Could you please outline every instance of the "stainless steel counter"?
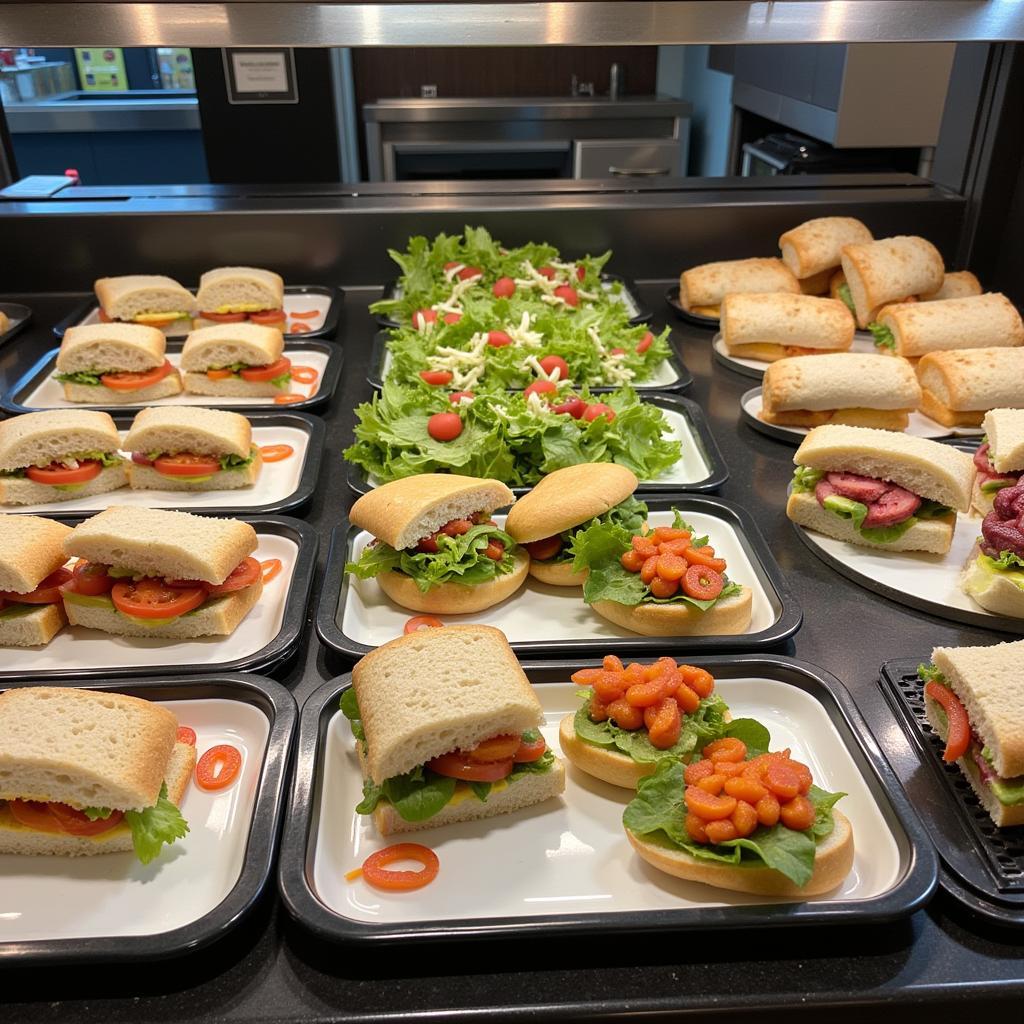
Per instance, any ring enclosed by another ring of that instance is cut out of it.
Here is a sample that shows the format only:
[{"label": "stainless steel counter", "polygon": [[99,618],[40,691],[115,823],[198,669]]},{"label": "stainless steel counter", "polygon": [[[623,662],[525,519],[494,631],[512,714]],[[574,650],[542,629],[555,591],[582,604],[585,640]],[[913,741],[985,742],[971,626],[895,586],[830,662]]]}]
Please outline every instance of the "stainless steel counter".
[{"label": "stainless steel counter", "polygon": [[363,113],[366,121],[429,123],[459,121],[524,121],[659,118],[690,117],[693,108],[689,102],[666,96],[627,96],[614,100],[604,97],[529,97],[457,98],[387,98],[363,105]]},{"label": "stainless steel counter", "polygon": [[5,112],[11,134],[90,132],[179,131],[198,131],[201,126],[196,96],[168,96],[164,94],[134,98],[124,97],[105,99],[81,92],[69,95],[7,106]]}]

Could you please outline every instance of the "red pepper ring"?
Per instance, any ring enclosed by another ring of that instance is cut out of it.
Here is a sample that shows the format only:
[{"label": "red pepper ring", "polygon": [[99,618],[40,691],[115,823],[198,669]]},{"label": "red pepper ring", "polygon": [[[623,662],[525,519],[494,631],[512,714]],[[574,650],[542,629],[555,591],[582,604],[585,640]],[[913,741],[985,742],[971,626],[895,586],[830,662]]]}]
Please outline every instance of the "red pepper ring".
[{"label": "red pepper ring", "polygon": [[[409,891],[424,887],[435,879],[439,871],[439,860],[433,850],[419,844],[411,843],[399,843],[379,850],[370,855],[363,864],[362,869],[363,876],[367,883],[377,888],[390,891]],[[422,870],[390,870],[388,865],[401,861],[414,860],[422,865]]]},{"label": "red pepper ring", "polygon": [[195,770],[196,783],[202,789],[209,791],[220,791],[230,786],[238,777],[242,763],[242,754],[237,748],[229,744],[222,744],[210,748],[200,757]]},{"label": "red pepper ring", "polygon": [[320,316],[320,310],[315,308],[314,310],[294,311],[288,314],[291,318],[298,319],[313,319]]},{"label": "red pepper ring", "polygon": [[313,384],[319,379],[319,371],[313,367],[292,365],[290,373],[293,380],[301,384]]},{"label": "red pepper ring", "polygon": [[280,559],[273,558],[264,560],[260,563],[262,570],[262,581],[264,585],[270,583],[282,570],[282,563]]}]

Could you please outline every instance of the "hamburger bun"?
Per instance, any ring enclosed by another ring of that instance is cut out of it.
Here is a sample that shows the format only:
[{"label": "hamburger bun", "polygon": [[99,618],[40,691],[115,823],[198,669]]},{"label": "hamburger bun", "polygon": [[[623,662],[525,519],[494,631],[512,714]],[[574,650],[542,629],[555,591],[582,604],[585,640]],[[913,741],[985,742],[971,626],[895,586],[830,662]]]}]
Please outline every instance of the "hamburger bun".
[{"label": "hamburger bun", "polygon": [[636,633],[647,636],[681,636],[736,635],[744,632],[749,627],[752,611],[752,590],[744,585],[740,592],[720,600],[706,612],[686,603],[665,604],[647,603],[630,606],[607,600],[596,601],[591,606],[595,612],[617,625]]}]

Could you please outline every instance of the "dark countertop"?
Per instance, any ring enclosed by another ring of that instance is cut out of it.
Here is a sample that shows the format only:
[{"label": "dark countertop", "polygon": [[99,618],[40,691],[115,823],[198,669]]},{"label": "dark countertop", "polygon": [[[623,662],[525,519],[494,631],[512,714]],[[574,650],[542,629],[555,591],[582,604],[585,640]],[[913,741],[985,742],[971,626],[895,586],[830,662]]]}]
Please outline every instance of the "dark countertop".
[{"label": "dark countertop", "polygon": [[[1009,1010],[1006,1021],[1021,1021],[1024,990],[1024,933],[1001,932],[969,916],[940,891],[928,909],[897,926],[741,934],[550,943],[540,934],[528,943],[446,948],[442,957],[428,947],[367,951],[323,944],[290,920],[273,892],[226,940],[187,958],[147,965],[7,971],[0,976],[4,1024],[52,1021],[243,1022],[444,1019],[491,1009],[543,1019],[637,1018],[644,1013],[706,1020],[743,1007],[760,1007],[758,1021],[789,1020],[831,1004],[829,1021],[863,1021],[871,1011],[897,1001],[899,1020],[975,1021],[988,1010]],[[639,289],[658,319],[670,318],[695,382],[686,395],[703,405],[732,475],[720,493],[753,512],[805,610],[804,626],[784,652],[822,666],[844,680],[901,778],[920,770],[876,687],[880,662],[901,657],[925,658],[935,644],[994,643],[1003,636],[934,619],[874,596],[831,571],[798,541],[782,512],[793,450],[738,422],[738,398],[754,382],[711,362],[710,333],[675,322],[663,299],[665,281]],[[350,441],[354,405],[370,396],[365,374],[374,325],[364,308],[376,289],[350,289],[338,337],[346,347],[343,381],[326,419],[327,443],[318,493],[304,516],[321,531],[321,568],[337,511],[350,503],[340,451]],[[49,330],[80,299],[80,295],[10,296],[33,307],[35,321],[0,351],[0,379],[6,387],[55,342]],[[301,700],[347,666],[326,656],[309,627],[307,647],[278,676]]]}]

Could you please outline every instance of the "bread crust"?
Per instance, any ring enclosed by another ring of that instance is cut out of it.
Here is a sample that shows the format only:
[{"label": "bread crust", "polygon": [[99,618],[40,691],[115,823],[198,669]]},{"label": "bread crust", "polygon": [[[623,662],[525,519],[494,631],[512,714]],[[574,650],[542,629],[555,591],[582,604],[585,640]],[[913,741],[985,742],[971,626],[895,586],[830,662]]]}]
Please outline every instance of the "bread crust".
[{"label": "bread crust", "polygon": [[644,636],[680,636],[735,635],[745,632],[750,623],[752,612],[752,594],[750,586],[743,586],[741,592],[719,600],[712,608],[705,612],[686,604],[641,604],[631,607],[616,602],[604,600],[593,602],[591,606],[595,612],[617,625]]},{"label": "bread crust", "polygon": [[[959,582],[960,588],[978,604],[983,608],[995,614],[1013,618],[1024,618],[1024,592],[1006,577],[983,569],[978,563],[978,559],[981,554],[980,547],[976,543],[962,570]],[[1019,771],[1010,774],[1024,774],[1024,763]]]},{"label": "bread crust", "polygon": [[210,367],[228,365],[237,362],[244,362],[254,366],[270,365],[282,357],[284,349],[283,334],[278,328],[256,324],[247,321],[233,324],[216,324],[191,331],[183,347],[181,358],[182,371],[205,373]]},{"label": "bread crust", "polygon": [[163,275],[124,275],[97,279],[94,283],[94,290],[101,307],[110,317],[121,320],[128,320],[135,314],[132,310],[139,300],[156,299],[156,308],[145,310],[149,312],[174,311],[182,310],[188,313],[195,312],[195,297],[174,279]]},{"label": "bread crust", "polygon": [[[698,313],[698,307],[718,307],[727,294],[738,292],[787,292],[794,295],[800,293],[799,282],[782,260],[774,257],[713,262],[701,265],[683,271],[680,277],[679,300],[682,308],[688,312]],[[702,311],[698,315],[708,315]]]},{"label": "bread crust", "polygon": [[68,561],[62,545],[72,531],[68,525],[46,518],[30,515],[6,515],[0,515],[0,534],[5,542],[0,547],[0,590],[28,593],[35,589],[43,579]]},{"label": "bread crust", "polygon": [[98,451],[105,453],[116,452],[120,446],[120,437],[113,420],[108,413],[94,410],[54,409],[41,412],[28,413],[0,422],[0,470],[14,470],[49,461],[75,452]]},{"label": "bread crust", "polygon": [[934,351],[1024,346],[1024,323],[1014,305],[1000,292],[983,295],[887,306],[879,314],[879,322],[891,329],[896,346],[895,354],[909,358],[917,358]]},{"label": "bread crust", "polygon": [[58,604],[36,606],[29,614],[6,619],[0,618],[0,647],[29,647],[45,645],[66,625],[67,621],[62,605]]},{"label": "bread crust", "polygon": [[226,266],[213,269],[202,274],[196,298],[196,305],[200,312],[215,312],[218,306],[226,304],[264,302],[263,309],[278,309],[283,307],[284,283],[280,275],[264,269],[244,266]]},{"label": "bread crust", "polygon": [[874,239],[871,231],[860,220],[851,217],[829,216],[809,220],[782,234],[778,241],[782,259],[797,278],[802,279],[827,272],[840,265],[843,245],[870,242]]},{"label": "bread crust", "polygon": [[531,576],[548,585],[568,587],[582,587],[589,575],[589,570],[585,569],[575,573],[572,568],[572,561],[561,561],[545,562],[531,559],[529,570]]},{"label": "bread crust", "polygon": [[159,329],[143,325],[122,323],[100,323],[69,327],[65,333],[55,363],[58,373],[89,372],[96,370],[141,372],[161,366],[165,359],[166,337]]},{"label": "bread crust", "polygon": [[128,391],[119,391],[102,385],[89,385],[67,382],[63,384],[65,399],[70,402],[97,405],[141,405],[179,394],[183,390],[180,374],[175,368],[155,384],[144,388]]},{"label": "bread crust", "polygon": [[984,411],[958,411],[945,404],[928,388],[923,388],[919,410],[922,414],[945,426],[965,426],[974,427],[981,426],[984,416]]},{"label": "bread crust", "polygon": [[764,343],[821,350],[846,351],[852,345],[855,329],[854,318],[842,302],[829,298],[778,293],[739,293],[725,296],[721,309],[721,328],[723,340],[729,347]]},{"label": "bread crust", "polygon": [[99,474],[91,480],[71,491],[62,490],[52,485],[37,483],[27,478],[0,478],[0,503],[14,505],[44,504],[68,501],[108,493],[126,486],[128,481],[126,463],[122,460],[118,465],[102,468]]},{"label": "bread crust", "polygon": [[803,427],[812,429],[827,424],[846,425],[897,432],[905,431],[909,423],[909,410],[878,410],[853,408],[824,411],[796,410],[772,413],[762,410],[758,415],[762,421],[773,425]]},{"label": "bread crust", "polygon": [[990,410],[985,415],[982,425],[989,442],[988,458],[998,473],[1015,473],[1024,470],[1024,410],[999,408]]},{"label": "bread crust", "polygon": [[929,241],[918,236],[896,236],[871,242],[848,244],[841,249],[842,268],[855,306],[858,325],[863,328],[874,319],[876,312],[886,304],[900,301],[907,297],[935,291],[942,286],[945,273],[941,254]]},{"label": "bread crust", "polygon": [[136,416],[124,441],[124,450],[143,453],[157,451],[173,454],[184,452],[200,455],[217,456],[232,454],[245,459],[249,454],[252,444],[252,430],[250,421],[244,416],[230,411],[192,407],[152,407],[141,410]]},{"label": "bread crust", "polygon": [[576,733],[574,725],[575,714],[569,713],[561,720],[559,730],[559,742],[563,754],[570,762],[582,771],[614,786],[635,790],[640,779],[653,774],[659,765],[655,762],[645,763],[637,762],[621,751],[599,747],[580,739]]},{"label": "bread crust", "polygon": [[925,302],[953,298],[958,298],[983,294],[983,289],[978,278],[971,271],[945,272],[943,284],[937,291],[919,295],[920,301]]},{"label": "bread crust", "polygon": [[929,352],[921,358],[917,370],[922,389],[931,395],[931,400],[937,407],[944,406],[960,415],[970,413],[982,414],[993,408],[1024,408],[1024,394],[1019,383],[1024,377],[1024,347],[989,347],[947,351]]}]

